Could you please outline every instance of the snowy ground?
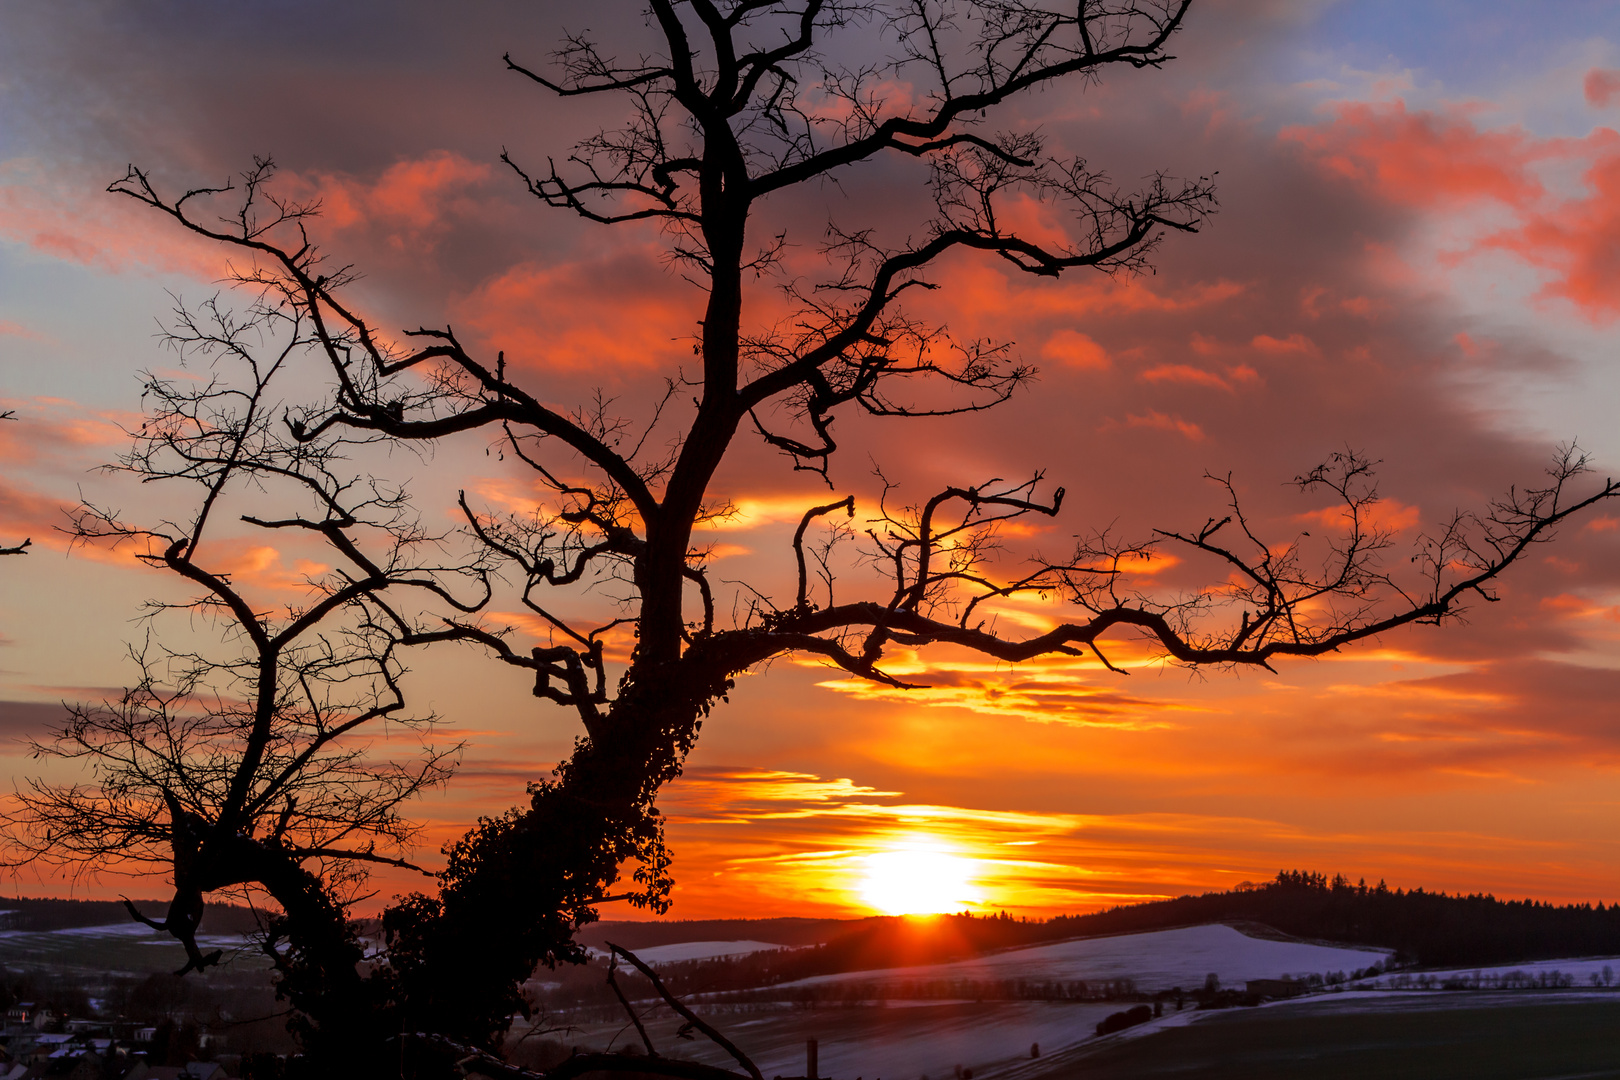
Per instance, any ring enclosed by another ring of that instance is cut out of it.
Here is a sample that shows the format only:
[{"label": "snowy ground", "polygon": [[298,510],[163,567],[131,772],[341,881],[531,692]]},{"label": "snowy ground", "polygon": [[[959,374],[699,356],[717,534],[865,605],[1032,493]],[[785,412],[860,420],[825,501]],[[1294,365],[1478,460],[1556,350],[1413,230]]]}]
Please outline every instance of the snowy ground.
[{"label": "snowy ground", "polygon": [[[1207,1060],[1168,1051],[1169,1065],[1140,1077],[1203,1075],[1198,1064],[1211,1065],[1227,1053],[1248,1053],[1246,1078],[1313,1076],[1322,1056],[1377,1051],[1384,1061],[1364,1067],[1355,1077],[1391,1075],[1386,1069],[1405,1052],[1504,1033],[1532,1043],[1548,1021],[1569,1018],[1577,1024],[1570,1036],[1608,1042],[1620,1056],[1620,1041],[1581,1027],[1580,1008],[1601,1009],[1595,1021],[1606,1026],[1620,1015],[1620,991],[1450,992],[1377,991],[1328,993],[1251,1008],[1167,1010],[1162,1017],[1100,1039],[1093,1034],[1098,1020],[1126,1006],[1116,1003],[1002,1002],[894,1005],[875,1004],[809,1009],[782,1007],[747,1013],[705,1013],[708,1020],[749,1054],[767,1077],[805,1075],[805,1040],[818,1040],[819,1075],[846,1080],[953,1080],[958,1068],[972,1070],[975,1080],[1067,1080],[1092,1074],[1092,1063],[1144,1052],[1148,1060],[1166,1057],[1161,1037],[1215,1053]],[[725,1054],[702,1039],[685,1043],[673,1037],[678,1022],[658,1010],[646,1025],[660,1053],[735,1068]],[[617,1049],[641,1044],[629,1024],[602,1024],[560,1035],[565,1043],[593,1049]],[[1474,1077],[1579,1076],[1584,1080],[1620,1076],[1619,1060],[1614,1071],[1512,1072],[1404,1071],[1405,1078],[1449,1075]],[[1138,1076],[1115,1066],[1105,1076]],[[1038,1044],[1041,1056],[1032,1059],[1031,1044]],[[1425,1060],[1424,1069],[1444,1064]]]},{"label": "snowy ground", "polygon": [[[958,1066],[984,1076],[1029,1061],[1033,1043],[1045,1054],[1094,1036],[1096,1023],[1124,1006],[1114,1003],[1023,1002],[908,1003],[909,1007],[861,1006],[811,1009],[780,1009],[750,1014],[704,1014],[718,1029],[750,1055],[765,1076],[805,1076],[807,1039],[817,1039],[820,1076],[902,1080],[952,1080]],[[720,1066],[732,1064],[725,1054],[701,1039],[683,1043],[673,1038],[676,1022],[664,1016],[647,1026],[659,1051]],[[566,1043],[596,1050],[641,1045],[638,1034],[626,1024],[591,1025],[561,1037]]]},{"label": "snowy ground", "polygon": [[1202,986],[1208,973],[1217,975],[1223,986],[1240,987],[1245,980],[1362,969],[1387,958],[1387,951],[1252,938],[1226,925],[1208,925],[1155,932],[1086,939],[1012,950],[948,964],[894,968],[813,977],[784,985],[788,987],[846,981],[890,983],[911,980],[968,980],[1095,981],[1131,979],[1141,991],[1152,992],[1178,986],[1189,989]]},{"label": "snowy ground", "polygon": [[[706,1016],[756,1060],[765,1076],[804,1075],[806,1039],[817,1038],[822,1076],[901,1080],[952,1080],[958,1067],[973,1070],[975,1077],[1017,1077],[1041,1060],[1094,1040],[1096,1023],[1126,1006],[1119,1003],[1019,1001],[890,1002],[814,1008],[765,1005],[733,1011],[704,1009]],[[1387,958],[1386,952],[1252,938],[1223,924],[1036,946],[953,963],[820,976],[786,986],[853,981],[858,983],[955,980],[1105,981],[1131,978],[1142,991],[1202,986],[1207,975],[1214,972],[1224,985],[1241,987],[1246,979],[1357,970]],[[648,1028],[660,1051],[719,1065],[729,1064],[724,1055],[702,1040],[686,1043],[673,1038],[677,1022],[660,1008]],[[639,1044],[639,1036],[626,1023],[593,1024],[559,1036],[566,1043],[599,1050]],[[1195,1021],[1191,1007],[1110,1039],[1135,1038]],[[759,943],[690,943],[705,950]],[[695,957],[695,953],[657,956],[665,961]],[[651,949],[637,953],[648,960],[664,951]],[[1041,1059],[1031,1059],[1032,1044],[1041,1047]]]}]

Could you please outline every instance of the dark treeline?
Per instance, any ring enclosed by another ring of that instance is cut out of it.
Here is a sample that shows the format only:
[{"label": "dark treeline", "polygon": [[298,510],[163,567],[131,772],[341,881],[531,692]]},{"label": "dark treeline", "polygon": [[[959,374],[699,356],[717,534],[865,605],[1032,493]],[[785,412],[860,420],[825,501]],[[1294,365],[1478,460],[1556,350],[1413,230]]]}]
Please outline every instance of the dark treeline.
[{"label": "dark treeline", "polygon": [[[37,932],[131,923],[130,914],[121,901],[38,898],[0,898],[0,930]],[[247,934],[258,930],[260,915],[250,908],[229,903],[210,903],[205,909],[201,929],[204,934]],[[161,921],[168,906],[168,900],[138,900],[134,903],[144,913]]]},{"label": "dark treeline", "polygon": [[1216,922],[1253,921],[1297,937],[1392,949],[1399,965],[1456,966],[1498,964],[1569,957],[1620,955],[1620,907],[1586,904],[1558,906],[1533,900],[1503,901],[1489,895],[1454,896],[1420,889],[1389,889],[1382,880],[1374,886],[1302,871],[1283,872],[1264,885],[1123,907],[1088,915],[1059,917],[1040,925],[1048,940],[1149,930]]}]

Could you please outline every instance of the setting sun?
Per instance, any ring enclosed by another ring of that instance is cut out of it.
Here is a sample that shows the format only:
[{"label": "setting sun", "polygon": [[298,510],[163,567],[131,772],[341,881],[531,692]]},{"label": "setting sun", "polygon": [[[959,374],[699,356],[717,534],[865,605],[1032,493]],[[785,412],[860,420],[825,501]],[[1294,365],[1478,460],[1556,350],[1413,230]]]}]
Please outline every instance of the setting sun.
[{"label": "setting sun", "polygon": [[917,846],[876,853],[865,857],[866,871],[861,893],[866,903],[887,915],[934,914],[960,910],[963,906],[980,903],[981,894],[969,881],[976,868],[974,861],[939,849]]}]

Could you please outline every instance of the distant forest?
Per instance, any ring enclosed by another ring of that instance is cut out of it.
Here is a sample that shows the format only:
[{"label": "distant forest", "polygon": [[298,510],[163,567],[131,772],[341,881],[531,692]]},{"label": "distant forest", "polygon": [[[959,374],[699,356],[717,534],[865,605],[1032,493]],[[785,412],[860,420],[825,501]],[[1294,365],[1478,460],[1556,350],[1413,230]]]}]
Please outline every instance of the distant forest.
[{"label": "distant forest", "polygon": [[1559,906],[1532,900],[1503,901],[1489,895],[1456,896],[1419,889],[1389,889],[1383,881],[1374,886],[1302,871],[1284,871],[1268,884],[1113,909],[1089,915],[1057,917],[1042,924],[1043,940],[1132,932],[1214,922],[1254,922],[1302,939],[1390,948],[1401,966],[1441,967],[1498,964],[1571,957],[1620,955],[1620,905],[1582,904]]}]

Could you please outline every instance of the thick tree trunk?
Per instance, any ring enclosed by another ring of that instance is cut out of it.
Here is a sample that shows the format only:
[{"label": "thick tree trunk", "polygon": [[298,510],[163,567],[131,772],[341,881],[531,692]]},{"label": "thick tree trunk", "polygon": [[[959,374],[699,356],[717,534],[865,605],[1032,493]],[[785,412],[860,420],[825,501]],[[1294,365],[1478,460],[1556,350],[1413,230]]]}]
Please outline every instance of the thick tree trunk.
[{"label": "thick tree trunk", "polygon": [[295,1009],[288,1025],[318,1075],[388,1076],[386,1069],[377,1072],[386,1041],[398,1032],[388,978],[363,972],[364,948],[342,906],[333,899],[320,878],[303,867],[293,855],[278,845],[205,825],[182,810],[175,819],[175,891],[165,928],[186,945],[194,966],[205,966],[215,958],[201,956],[195,941],[206,894],[243,885],[263,887],[283,910],[269,921],[267,947],[277,971],[277,996]]},{"label": "thick tree trunk", "polygon": [[730,669],[699,646],[671,665],[635,665],[597,739],[580,739],[571,758],[559,766],[555,779],[531,785],[529,806],[483,822],[453,847],[438,899],[415,895],[385,914],[390,959],[407,1011],[402,1019],[406,1029],[431,1031],[491,1049],[515,1012],[525,1009],[519,990],[537,966],[584,959],[573,932],[597,918],[596,906],[615,889],[623,864],[636,863],[634,891],[649,906],[661,908],[669,886],[662,820],[653,802],[662,785],[676,776],[713,702],[730,690]]}]

